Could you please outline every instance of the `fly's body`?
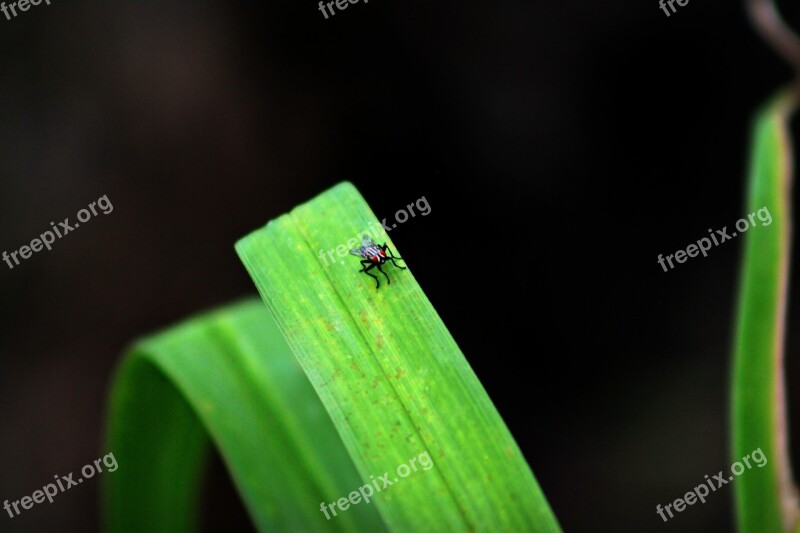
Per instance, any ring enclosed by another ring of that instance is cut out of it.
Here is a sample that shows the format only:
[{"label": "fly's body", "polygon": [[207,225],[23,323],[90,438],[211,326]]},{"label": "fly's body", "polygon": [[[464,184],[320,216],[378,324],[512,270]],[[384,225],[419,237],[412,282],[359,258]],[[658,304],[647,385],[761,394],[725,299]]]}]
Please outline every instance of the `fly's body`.
[{"label": "fly's body", "polygon": [[377,245],[369,236],[363,236],[361,247],[351,249],[349,253],[361,258],[362,269],[360,270],[377,281],[376,289],[380,288],[380,282],[378,277],[368,271],[375,268],[385,276],[389,285],[391,281],[387,274],[381,268],[382,265],[389,261],[396,267],[400,269],[407,269],[398,265],[394,260],[402,260],[402,258],[393,256],[393,255],[387,244]]},{"label": "fly's body", "polygon": [[379,263],[383,259],[385,263],[386,253],[378,246],[373,244],[362,248],[360,255],[362,258],[367,259],[375,263]]}]

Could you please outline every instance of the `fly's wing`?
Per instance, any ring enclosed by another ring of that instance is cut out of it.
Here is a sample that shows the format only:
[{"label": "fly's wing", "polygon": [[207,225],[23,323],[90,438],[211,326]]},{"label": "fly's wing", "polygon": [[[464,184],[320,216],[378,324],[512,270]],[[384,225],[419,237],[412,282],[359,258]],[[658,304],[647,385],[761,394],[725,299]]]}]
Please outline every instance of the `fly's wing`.
[{"label": "fly's wing", "polygon": [[373,240],[369,236],[365,235],[362,238],[362,244],[360,247],[352,249],[348,252],[352,255],[364,258],[366,257],[366,251],[371,247],[376,246]]},{"label": "fly's wing", "polygon": [[363,258],[364,256],[364,252],[366,248],[362,246],[363,247],[360,247],[349,250],[349,254],[359,257]]}]

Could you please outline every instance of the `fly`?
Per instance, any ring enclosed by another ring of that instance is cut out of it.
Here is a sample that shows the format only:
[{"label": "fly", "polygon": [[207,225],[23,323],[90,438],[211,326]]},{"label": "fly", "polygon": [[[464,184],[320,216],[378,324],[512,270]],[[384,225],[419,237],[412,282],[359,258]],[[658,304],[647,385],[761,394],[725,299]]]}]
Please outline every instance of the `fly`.
[{"label": "fly", "polygon": [[376,289],[380,288],[380,282],[378,277],[368,271],[376,268],[385,276],[389,285],[391,282],[389,277],[380,267],[390,260],[394,266],[400,269],[407,269],[399,265],[394,261],[403,259],[400,257],[395,257],[387,244],[377,245],[369,236],[363,236],[361,246],[350,250],[349,253],[361,258],[362,269],[360,271],[374,278],[377,282]]}]

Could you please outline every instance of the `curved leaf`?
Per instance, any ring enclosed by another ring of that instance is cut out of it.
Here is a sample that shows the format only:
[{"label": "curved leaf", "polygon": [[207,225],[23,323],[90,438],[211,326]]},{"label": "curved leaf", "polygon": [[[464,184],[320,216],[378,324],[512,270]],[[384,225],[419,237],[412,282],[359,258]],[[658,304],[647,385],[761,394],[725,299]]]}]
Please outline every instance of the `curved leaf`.
[{"label": "curved leaf", "polygon": [[765,467],[749,470],[735,481],[737,518],[740,530],[746,532],[784,531],[794,526],[797,520],[796,492],[791,477],[787,440],[785,392],[783,367],[788,268],[791,224],[790,193],[792,166],[791,144],[787,122],[795,106],[795,97],[788,92],[776,98],[758,114],[754,128],[747,212],[753,213],[766,206],[773,222],[746,234],[739,300],[739,310],[735,345],[732,395],[733,461],[740,461],[743,457],[760,448],[769,460]]}]

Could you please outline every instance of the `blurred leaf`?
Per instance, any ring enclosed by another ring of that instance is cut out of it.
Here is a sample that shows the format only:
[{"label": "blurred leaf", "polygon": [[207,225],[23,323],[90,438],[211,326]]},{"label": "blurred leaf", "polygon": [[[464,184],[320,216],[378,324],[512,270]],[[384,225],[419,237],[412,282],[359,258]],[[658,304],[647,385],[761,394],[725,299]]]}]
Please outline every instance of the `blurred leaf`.
[{"label": "blurred leaf", "polygon": [[198,532],[199,500],[210,437],[221,455],[256,526],[261,531],[274,530],[313,531],[322,529],[348,531],[382,531],[386,529],[373,506],[359,505],[329,523],[320,511],[320,503],[343,496],[362,483],[318,398],[261,301],[251,300],[196,318],[133,345],[118,372],[111,397],[106,449],[114,453],[120,468],[104,478],[105,518],[109,532]]},{"label": "blurred leaf", "polygon": [[754,213],[766,206],[772,218],[772,224],[747,231],[745,242],[734,358],[733,385],[733,461],[738,461],[760,447],[769,461],[764,467],[747,470],[734,482],[739,529],[746,533],[777,532],[796,527],[797,507],[788,456],[786,410],[783,365],[788,266],[790,251],[789,235],[791,230],[790,193],[792,166],[792,148],[787,123],[795,105],[793,94],[785,93],[776,98],[758,114],[754,126],[747,213]]}]

